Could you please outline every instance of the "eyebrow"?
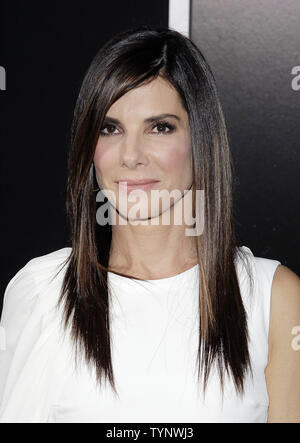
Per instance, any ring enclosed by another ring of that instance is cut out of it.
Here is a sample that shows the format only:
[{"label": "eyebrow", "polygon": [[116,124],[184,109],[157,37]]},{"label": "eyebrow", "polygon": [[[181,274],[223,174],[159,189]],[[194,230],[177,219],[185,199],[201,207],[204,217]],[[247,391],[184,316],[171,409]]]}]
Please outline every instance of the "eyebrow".
[{"label": "eyebrow", "polygon": [[[144,123],[151,123],[168,117],[172,117],[178,120],[178,121],[182,120],[177,115],[168,113],[164,113],[155,116],[151,116],[149,117],[144,120]],[[109,122],[117,124],[119,124],[121,123],[118,119],[107,116],[106,116],[104,120],[105,122]]]}]

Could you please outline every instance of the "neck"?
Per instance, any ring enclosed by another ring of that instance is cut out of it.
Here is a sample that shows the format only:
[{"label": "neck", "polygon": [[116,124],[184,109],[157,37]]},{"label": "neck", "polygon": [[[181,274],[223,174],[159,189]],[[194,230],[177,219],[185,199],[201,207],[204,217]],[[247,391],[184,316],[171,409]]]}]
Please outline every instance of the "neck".
[{"label": "neck", "polygon": [[[134,225],[129,221],[124,225],[117,224],[112,226],[112,238],[109,265],[112,270],[124,273],[129,273],[140,278],[152,279],[168,277],[184,271],[198,263],[196,244],[196,237],[186,235],[186,229],[191,229],[191,224],[187,224],[183,216],[182,223],[178,225],[172,223],[167,225],[162,223],[162,213],[153,218],[143,225],[142,224]],[[168,210],[170,212],[168,220],[174,221],[174,204]]]}]

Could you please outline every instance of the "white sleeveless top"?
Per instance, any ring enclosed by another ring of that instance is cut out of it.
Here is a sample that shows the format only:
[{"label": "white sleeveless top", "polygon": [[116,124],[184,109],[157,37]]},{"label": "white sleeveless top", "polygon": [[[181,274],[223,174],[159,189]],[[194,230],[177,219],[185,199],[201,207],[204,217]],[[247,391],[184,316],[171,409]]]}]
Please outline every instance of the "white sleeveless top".
[{"label": "white sleeveless top", "polygon": [[112,301],[110,306],[113,368],[119,399],[115,396],[108,382],[100,388],[97,384],[93,367],[88,368],[84,361],[76,368],[72,345],[68,332],[63,341],[60,326],[62,311],[54,309],[59,295],[65,268],[51,281],[58,268],[71,252],[71,248],[64,248],[31,260],[9,281],[5,293],[0,332],[0,422],[105,422],[163,422],[267,422],[268,398],[264,373],[268,358],[268,337],[272,278],[279,261],[254,256],[250,249],[243,245],[243,250],[249,259],[254,279],[254,292],[250,295],[248,278],[242,260],[237,256],[236,263],[239,282],[244,305],[247,312],[250,337],[249,348],[253,371],[253,378],[248,374],[245,381],[245,395],[237,396],[231,377],[226,376],[223,403],[216,366],[212,367],[205,398],[197,379],[196,360],[198,341],[198,292],[199,270],[198,265],[172,277],[142,282],[108,272],[108,278]]}]

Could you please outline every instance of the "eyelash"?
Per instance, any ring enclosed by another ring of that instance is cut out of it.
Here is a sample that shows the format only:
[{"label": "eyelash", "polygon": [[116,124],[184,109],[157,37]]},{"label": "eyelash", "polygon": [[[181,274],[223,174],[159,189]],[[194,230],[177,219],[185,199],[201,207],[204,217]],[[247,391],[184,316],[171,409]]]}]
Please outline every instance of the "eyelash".
[{"label": "eyelash", "polygon": [[[167,135],[175,131],[175,126],[166,121],[157,121],[152,125],[151,129],[153,130],[156,126],[161,126],[170,130],[164,133],[163,131],[158,131],[157,134]],[[112,124],[106,124],[106,125],[102,127],[101,131],[100,132],[100,136],[108,136],[119,135],[117,134],[108,134],[101,132],[102,131],[108,127],[111,127],[116,128],[116,126]]]}]

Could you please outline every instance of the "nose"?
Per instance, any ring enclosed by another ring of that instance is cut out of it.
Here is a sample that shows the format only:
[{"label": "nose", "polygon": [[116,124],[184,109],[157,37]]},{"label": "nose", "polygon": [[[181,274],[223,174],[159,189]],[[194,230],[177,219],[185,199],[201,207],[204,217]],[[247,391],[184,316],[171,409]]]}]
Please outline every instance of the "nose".
[{"label": "nose", "polygon": [[121,166],[126,166],[129,168],[134,168],[137,164],[142,164],[146,165],[148,161],[147,159],[145,143],[142,138],[139,134],[127,134],[124,138],[121,145],[120,150],[120,162]]}]

